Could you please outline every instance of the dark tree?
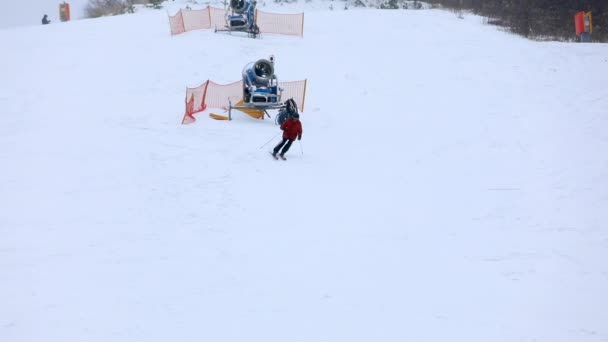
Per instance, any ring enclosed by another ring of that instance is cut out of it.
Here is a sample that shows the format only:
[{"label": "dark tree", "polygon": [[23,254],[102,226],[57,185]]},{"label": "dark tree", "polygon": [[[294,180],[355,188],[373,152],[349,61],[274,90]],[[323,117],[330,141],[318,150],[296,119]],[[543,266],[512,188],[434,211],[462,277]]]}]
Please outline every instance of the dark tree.
[{"label": "dark tree", "polygon": [[571,40],[575,38],[574,27],[574,16],[578,11],[592,12],[593,26],[592,39],[596,41],[608,42],[608,0],[427,0],[431,3],[441,5],[447,8],[456,9],[463,8],[472,10],[476,14],[484,16],[488,18],[487,22],[493,24],[502,26],[518,34],[535,39]]}]

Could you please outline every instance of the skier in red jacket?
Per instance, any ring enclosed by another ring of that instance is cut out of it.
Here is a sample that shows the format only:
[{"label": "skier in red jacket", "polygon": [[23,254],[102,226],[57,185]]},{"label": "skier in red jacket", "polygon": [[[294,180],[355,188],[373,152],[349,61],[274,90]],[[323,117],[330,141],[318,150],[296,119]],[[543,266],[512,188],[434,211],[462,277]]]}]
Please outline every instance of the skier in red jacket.
[{"label": "skier in red jacket", "polygon": [[284,155],[289,149],[291,145],[295,139],[301,140],[302,134],[302,125],[299,119],[299,113],[294,113],[291,118],[288,119],[279,127],[284,131],[282,140],[273,150],[272,155],[276,158],[276,154],[280,152],[279,156],[284,159],[285,159]]}]

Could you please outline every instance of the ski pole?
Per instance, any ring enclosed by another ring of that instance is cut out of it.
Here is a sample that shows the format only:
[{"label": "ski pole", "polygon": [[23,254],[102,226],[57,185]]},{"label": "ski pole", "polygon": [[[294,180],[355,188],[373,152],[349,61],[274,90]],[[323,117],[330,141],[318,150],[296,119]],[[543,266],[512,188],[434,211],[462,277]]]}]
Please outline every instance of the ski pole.
[{"label": "ski pole", "polygon": [[262,148],[276,138],[281,132],[280,132],[275,135],[269,140],[261,146],[258,148],[260,149]]},{"label": "ski pole", "polygon": [[301,140],[297,140],[299,141],[299,145],[301,150],[301,154],[303,155],[303,150]]}]

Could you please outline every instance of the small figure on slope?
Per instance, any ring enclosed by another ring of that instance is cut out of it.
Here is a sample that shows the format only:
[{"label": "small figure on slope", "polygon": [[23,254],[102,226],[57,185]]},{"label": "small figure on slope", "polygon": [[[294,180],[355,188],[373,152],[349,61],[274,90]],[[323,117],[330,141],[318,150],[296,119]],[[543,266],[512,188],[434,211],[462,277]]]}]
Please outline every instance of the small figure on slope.
[{"label": "small figure on slope", "polygon": [[41,21],[43,25],[51,24],[49,23],[52,22],[48,19],[48,15],[46,14],[45,14],[42,19]]},{"label": "small figure on slope", "polygon": [[282,140],[273,150],[272,155],[276,158],[278,152],[281,158],[285,159],[284,155],[289,149],[291,145],[295,139],[301,140],[302,134],[302,125],[299,119],[299,113],[294,113],[291,117],[284,122],[280,127],[283,131],[283,135]]}]

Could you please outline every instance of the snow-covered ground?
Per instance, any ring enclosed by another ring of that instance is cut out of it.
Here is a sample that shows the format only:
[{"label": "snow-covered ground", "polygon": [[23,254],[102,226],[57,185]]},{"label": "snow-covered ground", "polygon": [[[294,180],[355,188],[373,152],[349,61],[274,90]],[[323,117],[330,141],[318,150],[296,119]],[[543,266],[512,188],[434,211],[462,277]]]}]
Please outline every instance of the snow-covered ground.
[{"label": "snow-covered ground", "polygon": [[[608,341],[608,44],[538,43],[505,33],[468,14],[462,21],[449,11],[311,10],[305,13],[304,38],[268,35],[256,40],[199,30],[171,37],[166,13],[181,4],[177,1],[164,10],[58,24],[0,30],[0,258],[0,342],[75,341],[178,341],[271,342],[536,341],[559,342]],[[209,79],[222,83],[238,80],[244,64],[274,54],[277,74],[281,80],[308,79],[303,140],[293,145],[287,162],[273,160],[267,153],[279,132],[273,122],[236,114],[233,121],[214,121],[201,112],[196,123],[181,126],[186,86],[196,86]]]}]

